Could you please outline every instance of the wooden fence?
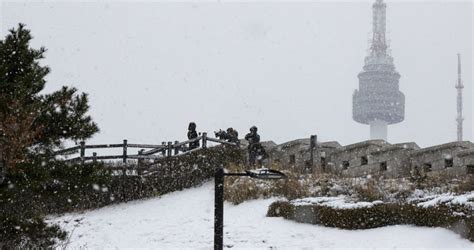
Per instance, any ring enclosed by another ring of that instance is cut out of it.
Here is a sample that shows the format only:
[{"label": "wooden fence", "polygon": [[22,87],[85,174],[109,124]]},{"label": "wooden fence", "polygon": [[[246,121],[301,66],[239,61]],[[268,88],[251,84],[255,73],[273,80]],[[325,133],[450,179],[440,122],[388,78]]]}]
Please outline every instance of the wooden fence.
[{"label": "wooden fence", "polygon": [[[99,160],[107,160],[122,159],[123,163],[126,163],[128,159],[137,159],[139,164],[146,159],[158,159],[166,157],[171,157],[185,154],[199,150],[204,149],[208,147],[208,141],[226,145],[237,146],[237,143],[222,140],[208,137],[206,132],[200,136],[193,139],[181,142],[176,141],[174,142],[164,142],[160,145],[146,144],[130,144],[126,139],[120,144],[110,144],[86,145],[84,141],[80,142],[79,146],[72,147],[54,152],[56,156],[65,155],[73,155],[79,153],[79,156],[65,160],[71,162],[75,162],[79,161],[83,163],[86,161],[91,161],[95,162]],[[100,156],[94,151],[91,156],[86,156],[86,149],[108,149],[110,148],[122,148],[122,154],[118,155],[106,155]],[[127,154],[128,148],[139,148],[138,154]],[[201,142],[198,148],[190,149],[189,144],[197,141]]]}]

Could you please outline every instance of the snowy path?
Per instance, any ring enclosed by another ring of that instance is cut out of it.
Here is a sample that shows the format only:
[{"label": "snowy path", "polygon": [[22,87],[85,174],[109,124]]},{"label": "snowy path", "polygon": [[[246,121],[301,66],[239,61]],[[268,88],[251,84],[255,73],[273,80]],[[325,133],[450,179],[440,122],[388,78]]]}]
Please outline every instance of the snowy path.
[{"label": "snowy path", "polygon": [[[52,219],[53,222],[60,223],[64,229],[73,233],[68,247],[75,248],[81,247],[90,248],[135,248],[142,247],[158,249],[185,248],[191,249],[202,248],[212,249],[213,244],[213,183],[207,183],[201,187],[173,193],[157,198],[112,206],[80,214],[70,214]],[[442,249],[457,248],[474,249],[474,244],[445,229],[437,228],[426,228],[407,226],[393,226],[368,230],[349,231],[306,224],[302,224],[278,218],[265,218],[268,206],[274,200],[269,199],[246,202],[237,206],[225,204],[225,235],[224,244],[234,248],[267,248],[271,247],[284,248],[362,248],[381,249],[412,248],[437,248]],[[73,220],[82,219],[79,223]]]}]

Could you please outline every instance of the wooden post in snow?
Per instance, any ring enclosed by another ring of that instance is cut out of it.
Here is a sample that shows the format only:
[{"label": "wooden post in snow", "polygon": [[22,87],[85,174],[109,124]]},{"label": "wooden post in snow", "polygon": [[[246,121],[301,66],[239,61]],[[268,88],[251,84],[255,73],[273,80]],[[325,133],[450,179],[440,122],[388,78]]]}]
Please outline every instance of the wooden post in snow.
[{"label": "wooden post in snow", "polygon": [[167,152],[168,150],[167,155],[169,157],[173,156],[172,155],[172,143],[173,142],[169,141],[167,147]]},{"label": "wooden post in snow", "polygon": [[141,157],[143,155],[144,149],[142,149],[138,151],[138,155],[137,168],[137,175],[141,176],[140,175],[142,174],[143,160]]},{"label": "wooden post in snow", "polygon": [[126,163],[127,159],[127,145],[128,143],[127,139],[124,139],[123,142],[123,163]]},{"label": "wooden post in snow", "polygon": [[205,148],[203,149],[207,148],[207,133],[205,132],[203,132],[202,137],[202,148]]}]

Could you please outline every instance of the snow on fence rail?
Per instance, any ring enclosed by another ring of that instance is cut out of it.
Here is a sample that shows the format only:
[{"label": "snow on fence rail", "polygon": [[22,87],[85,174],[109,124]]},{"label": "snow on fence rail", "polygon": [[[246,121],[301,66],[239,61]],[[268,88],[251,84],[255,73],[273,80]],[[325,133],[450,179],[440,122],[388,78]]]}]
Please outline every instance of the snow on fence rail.
[{"label": "snow on fence rail", "polygon": [[[226,145],[237,146],[237,143],[222,140],[214,138],[209,138],[205,132],[202,135],[193,139],[181,142],[176,141],[174,142],[164,142],[160,145],[150,144],[129,144],[126,139],[120,144],[108,144],[86,145],[84,141],[80,141],[80,145],[56,151],[55,155],[60,156],[71,155],[79,153],[80,156],[69,159],[64,161],[73,162],[81,161],[82,165],[85,161],[109,160],[120,159],[126,164],[127,159],[134,159],[138,160],[138,165],[140,165],[144,159],[158,159],[166,157],[171,157],[190,153],[198,150],[207,148],[208,144],[208,141]],[[92,152],[92,156],[86,156],[86,149],[109,149],[111,148],[122,148],[122,154],[118,155],[108,155],[98,156],[96,152]],[[129,155],[126,150],[129,148],[139,148],[138,154],[133,154]],[[190,149],[189,144],[197,141],[201,142],[198,148]]]}]

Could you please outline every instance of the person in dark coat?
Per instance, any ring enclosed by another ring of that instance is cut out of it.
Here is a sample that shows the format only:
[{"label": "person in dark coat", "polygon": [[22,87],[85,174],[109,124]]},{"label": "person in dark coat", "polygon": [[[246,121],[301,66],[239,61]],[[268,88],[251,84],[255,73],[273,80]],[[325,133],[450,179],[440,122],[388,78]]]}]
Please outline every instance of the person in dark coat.
[{"label": "person in dark coat", "polygon": [[[188,140],[194,139],[198,137],[198,133],[196,131],[196,125],[194,122],[190,122],[188,128],[188,132],[187,134]],[[189,150],[191,150],[199,147],[200,146],[199,139],[198,141],[190,142],[189,145]]]},{"label": "person in dark coat", "polygon": [[249,165],[253,166],[254,165],[255,165],[257,159],[263,148],[262,147],[260,143],[260,137],[257,133],[257,129],[258,130],[256,126],[252,126],[250,129],[250,133],[248,133],[245,137],[245,138],[249,143],[248,149],[249,157]]},{"label": "person in dark coat", "polygon": [[241,145],[240,144],[240,142],[238,138],[238,131],[231,127],[229,128],[228,128],[226,132],[227,136],[227,141],[230,142],[236,143],[237,146]]}]

